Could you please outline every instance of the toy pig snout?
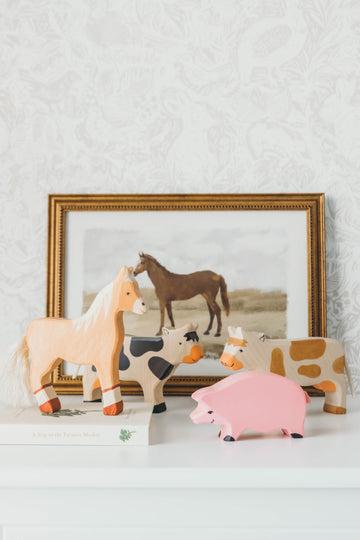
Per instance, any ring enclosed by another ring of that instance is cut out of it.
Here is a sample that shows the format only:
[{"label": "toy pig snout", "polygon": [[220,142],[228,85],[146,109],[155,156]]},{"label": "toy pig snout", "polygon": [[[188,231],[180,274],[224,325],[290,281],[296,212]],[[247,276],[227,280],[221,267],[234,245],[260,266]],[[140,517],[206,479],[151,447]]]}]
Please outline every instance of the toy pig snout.
[{"label": "toy pig snout", "polygon": [[198,424],[203,422],[203,417],[204,411],[200,410],[199,406],[197,406],[195,410],[190,413],[190,417],[193,423]]},{"label": "toy pig snout", "polygon": [[184,357],[182,362],[185,363],[192,364],[197,362],[202,358],[204,357],[204,352],[201,346],[199,345],[193,345],[191,349],[190,353],[191,354]]}]

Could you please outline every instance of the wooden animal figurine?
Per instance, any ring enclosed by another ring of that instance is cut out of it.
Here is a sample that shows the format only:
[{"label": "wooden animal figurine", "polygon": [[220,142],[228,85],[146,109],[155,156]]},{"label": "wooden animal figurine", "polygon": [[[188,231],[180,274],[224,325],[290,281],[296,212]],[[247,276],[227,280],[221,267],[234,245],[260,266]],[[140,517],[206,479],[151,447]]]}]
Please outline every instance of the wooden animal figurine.
[{"label": "wooden animal figurine", "polygon": [[[96,366],[104,398],[103,411],[105,415],[117,415],[124,409],[120,391],[118,360],[124,338],[123,311],[131,311],[137,314],[146,313],[146,305],[141,297],[138,285],[132,274],[132,269],[123,266],[115,279],[98,293],[87,313],[75,320],[60,318],[45,318],[32,321],[28,327],[26,335],[12,357],[13,373],[17,371],[15,366],[24,365],[23,374],[24,380],[30,378],[31,389],[36,398],[41,412],[51,413],[60,409],[61,405],[52,384],[51,374],[63,359],[78,365],[87,364]],[[29,353],[31,357],[31,376],[29,366]]]},{"label": "wooden animal figurine", "polygon": [[311,400],[298,384],[284,377],[272,373],[251,371],[240,373],[227,377],[212,386],[197,390],[191,397],[198,402],[197,408],[189,415],[194,423],[212,423],[221,425],[220,437],[226,441],[235,441],[245,429],[248,429],[265,433],[281,429],[286,437],[301,438],[304,434],[304,422],[306,414],[306,404]]},{"label": "wooden animal figurine", "polygon": [[157,335],[161,335],[165,314],[165,306],[166,308],[171,325],[174,329],[175,325],[172,310],[171,302],[175,300],[187,300],[199,294],[203,296],[207,304],[210,316],[209,325],[204,334],[209,335],[215,315],[217,319],[217,330],[215,336],[220,336],[222,327],[221,316],[221,310],[216,300],[217,293],[220,289],[222,303],[227,315],[229,315],[230,309],[226,283],[223,276],[209,270],[199,271],[188,274],[176,274],[169,271],[150,255],[141,253],[139,262],[134,271],[135,276],[147,270],[150,279],[155,287],[155,292],[159,300],[160,314],[160,328]]},{"label": "wooden animal figurine", "polygon": [[302,386],[313,386],[324,391],[325,395],[324,411],[335,414],[346,414],[346,384],[344,372],[345,365],[354,397],[354,390],[341,343],[334,339],[317,337],[300,339],[266,339],[263,333],[251,332],[238,327],[228,327],[229,339],[220,360],[223,365],[232,370],[238,370],[244,367],[250,370],[265,370],[291,379]]},{"label": "wooden animal figurine", "polygon": [[[204,356],[202,348],[198,343],[197,325],[188,324],[178,330],[163,328],[163,337],[135,337],[125,336],[124,344],[118,359],[118,365],[120,372],[120,380],[136,381],[142,386],[145,402],[153,403],[153,413],[159,413],[165,411],[166,407],[163,394],[163,388],[165,383],[175,371],[180,363],[194,364]],[[84,401],[93,401],[101,398],[101,390],[97,372],[95,367],[86,366],[83,378]]]}]

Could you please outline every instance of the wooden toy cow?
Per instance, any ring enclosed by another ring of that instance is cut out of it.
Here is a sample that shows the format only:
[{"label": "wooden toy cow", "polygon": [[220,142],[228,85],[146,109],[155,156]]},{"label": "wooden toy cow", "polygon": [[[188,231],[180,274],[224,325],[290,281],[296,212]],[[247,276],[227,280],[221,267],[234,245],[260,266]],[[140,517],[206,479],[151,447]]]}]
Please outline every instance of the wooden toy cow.
[{"label": "wooden toy cow", "polygon": [[336,414],[346,414],[346,383],[344,373],[344,367],[346,368],[353,396],[354,392],[351,378],[346,364],[343,347],[338,340],[318,337],[299,339],[266,339],[263,333],[251,332],[238,327],[228,327],[229,337],[220,360],[223,365],[232,370],[238,370],[244,367],[250,370],[263,370],[287,377],[302,386],[313,386],[324,391],[325,395],[324,411]]},{"label": "wooden toy cow", "polygon": [[[202,348],[198,343],[197,325],[188,324],[179,329],[171,329],[163,328],[163,337],[135,337],[125,336],[124,344],[119,357],[120,380],[129,381],[136,381],[141,385],[144,395],[144,401],[154,404],[153,413],[159,413],[166,410],[163,393],[164,384],[174,373],[180,363],[194,364],[204,356]],[[87,365],[83,379],[84,401],[93,401],[101,398],[101,390],[96,370]]]}]

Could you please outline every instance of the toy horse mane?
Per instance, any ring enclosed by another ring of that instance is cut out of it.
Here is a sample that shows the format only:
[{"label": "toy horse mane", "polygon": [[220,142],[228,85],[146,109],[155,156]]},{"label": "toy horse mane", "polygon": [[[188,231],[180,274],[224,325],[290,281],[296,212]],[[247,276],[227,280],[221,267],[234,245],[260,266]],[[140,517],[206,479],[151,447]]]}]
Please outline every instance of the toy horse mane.
[{"label": "toy horse mane", "polygon": [[85,329],[85,331],[96,321],[100,313],[102,308],[104,308],[104,312],[105,318],[108,313],[111,303],[112,296],[113,292],[113,282],[111,282],[102,289],[96,296],[92,303],[87,312],[77,319],[74,320],[74,326],[76,330]]}]

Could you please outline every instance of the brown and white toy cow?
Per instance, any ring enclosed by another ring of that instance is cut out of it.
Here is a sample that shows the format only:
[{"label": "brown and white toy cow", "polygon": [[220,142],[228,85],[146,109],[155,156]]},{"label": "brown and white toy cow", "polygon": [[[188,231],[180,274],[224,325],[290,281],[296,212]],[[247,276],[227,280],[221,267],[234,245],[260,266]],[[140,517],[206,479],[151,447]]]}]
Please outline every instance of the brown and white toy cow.
[{"label": "brown and white toy cow", "polygon": [[287,377],[302,386],[313,386],[324,391],[325,395],[324,411],[336,414],[346,414],[346,383],[344,373],[344,367],[346,368],[353,396],[355,395],[349,371],[346,364],[343,347],[337,340],[328,338],[280,339],[266,339],[263,333],[247,331],[239,327],[228,327],[229,339],[220,358],[221,363],[230,370],[238,370],[244,367],[250,370],[258,370],[267,371]]},{"label": "brown and white toy cow", "polygon": [[[154,404],[153,413],[159,413],[166,410],[166,405],[164,400],[163,389],[165,383],[174,373],[177,367],[182,363],[194,364],[204,356],[203,348],[198,344],[199,339],[196,331],[198,325],[188,324],[178,329],[162,329],[163,335],[159,337],[137,337],[125,336],[124,343],[119,358],[119,369],[120,381],[136,381],[141,385],[144,395],[144,401]],[[95,401],[101,399],[101,389],[96,370],[90,366],[86,366],[83,379],[84,401]]]}]

